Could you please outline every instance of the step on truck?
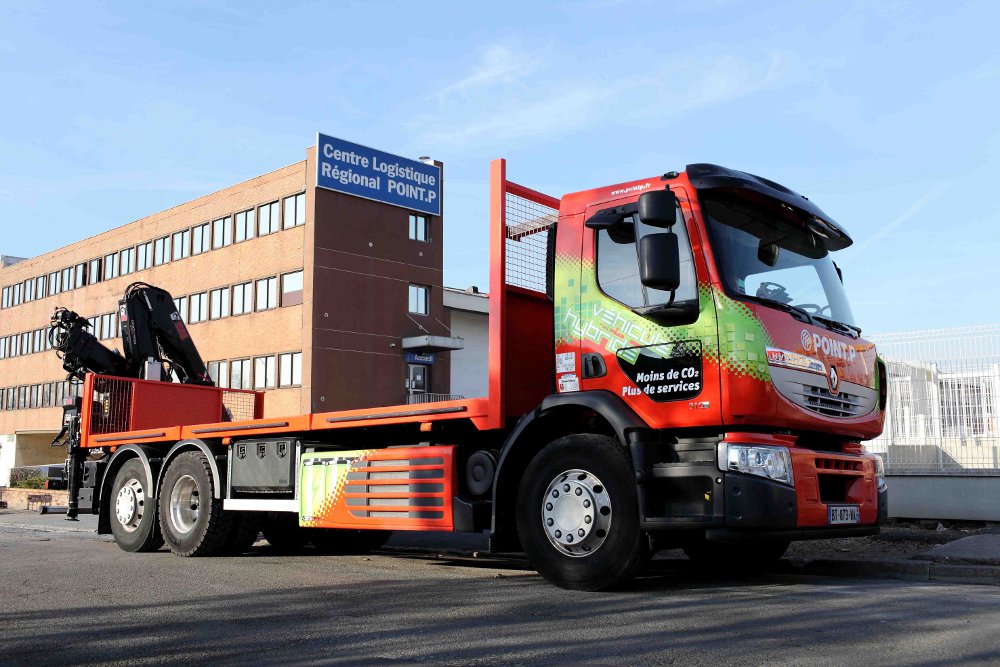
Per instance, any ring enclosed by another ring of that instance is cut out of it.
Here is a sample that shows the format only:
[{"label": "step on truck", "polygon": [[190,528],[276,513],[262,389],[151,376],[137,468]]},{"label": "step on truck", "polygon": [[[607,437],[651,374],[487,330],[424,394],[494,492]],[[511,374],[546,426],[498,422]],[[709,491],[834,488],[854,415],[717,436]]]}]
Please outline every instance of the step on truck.
[{"label": "step on truck", "polygon": [[746,569],[779,559],[792,540],[873,535],[888,515],[882,462],[860,444],[880,433],[886,401],[886,368],[854,322],[834,253],[852,244],[849,235],[810,200],[766,178],[709,164],[555,198],[507,180],[505,160],[491,164],[488,389],[484,397],[422,404],[263,418],[263,393],[215,387],[166,290],[134,284],[120,304],[124,355],[103,348],[74,312],[58,311],[53,323],[54,344],[81,390],[63,406],[71,519],[80,511],[99,515],[99,528],[129,552],[168,549],[182,557],[241,552],[262,532],[276,548],[311,544],[332,551],[377,548],[392,531],[470,532],[488,535],[492,551],[523,551],[542,577],[562,587],[587,590],[611,588],[632,578],[657,549],[680,548],[699,564]]}]

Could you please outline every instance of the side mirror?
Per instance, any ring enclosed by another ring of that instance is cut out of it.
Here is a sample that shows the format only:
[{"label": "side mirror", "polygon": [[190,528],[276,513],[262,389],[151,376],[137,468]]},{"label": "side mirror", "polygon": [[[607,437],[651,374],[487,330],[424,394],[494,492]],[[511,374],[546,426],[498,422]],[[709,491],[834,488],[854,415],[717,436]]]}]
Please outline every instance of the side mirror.
[{"label": "side mirror", "polygon": [[677,200],[675,194],[669,189],[648,192],[641,195],[638,200],[638,216],[642,222],[652,227],[667,228],[671,227],[676,221],[676,214]]},{"label": "side mirror", "polygon": [[669,232],[664,233],[648,234],[640,239],[638,249],[638,257],[640,280],[644,286],[665,291],[674,291],[680,286],[680,265],[678,238],[676,234]]}]

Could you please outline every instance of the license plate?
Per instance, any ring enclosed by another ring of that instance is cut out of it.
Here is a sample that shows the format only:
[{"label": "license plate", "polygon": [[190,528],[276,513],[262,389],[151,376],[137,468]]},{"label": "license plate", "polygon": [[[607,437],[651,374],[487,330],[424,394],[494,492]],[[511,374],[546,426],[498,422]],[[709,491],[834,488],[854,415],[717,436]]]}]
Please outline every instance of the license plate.
[{"label": "license plate", "polygon": [[855,505],[836,505],[828,507],[828,523],[831,525],[856,524],[860,524],[860,515],[859,506]]}]

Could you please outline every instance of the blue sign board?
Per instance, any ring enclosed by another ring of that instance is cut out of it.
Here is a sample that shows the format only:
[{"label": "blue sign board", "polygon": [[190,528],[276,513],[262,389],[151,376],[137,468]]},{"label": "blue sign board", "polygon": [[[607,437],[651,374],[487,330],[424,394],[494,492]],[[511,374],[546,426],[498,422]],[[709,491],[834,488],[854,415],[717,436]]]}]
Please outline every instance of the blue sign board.
[{"label": "blue sign board", "polygon": [[393,205],[434,216],[440,216],[441,188],[441,170],[438,166],[397,156],[319,133],[318,137],[317,186],[323,188]]},{"label": "blue sign board", "polygon": [[430,365],[434,364],[434,353],[424,353],[406,352],[405,355],[407,363],[416,364],[426,364]]}]

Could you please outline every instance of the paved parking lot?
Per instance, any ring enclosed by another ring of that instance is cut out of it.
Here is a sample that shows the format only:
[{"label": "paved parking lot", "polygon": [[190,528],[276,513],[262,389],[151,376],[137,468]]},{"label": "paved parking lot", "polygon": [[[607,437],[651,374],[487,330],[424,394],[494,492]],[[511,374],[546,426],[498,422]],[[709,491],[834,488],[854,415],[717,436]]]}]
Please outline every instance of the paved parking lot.
[{"label": "paved parking lot", "polygon": [[7,524],[0,525],[0,664],[29,664],[209,662],[216,664],[282,663],[509,664],[585,663],[618,664],[839,664],[856,660],[878,664],[959,662],[982,663],[1000,661],[1000,590],[995,586],[769,575],[759,578],[712,579],[657,563],[628,591],[594,594],[568,592],[552,587],[517,561],[429,556],[422,554],[328,556],[308,552],[280,557],[262,542],[248,555],[234,558],[180,559],[168,553],[126,554],[105,538],[89,532],[42,531]]}]

